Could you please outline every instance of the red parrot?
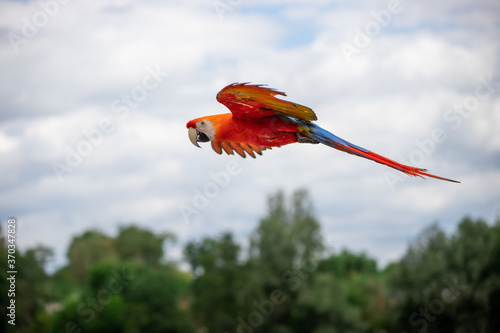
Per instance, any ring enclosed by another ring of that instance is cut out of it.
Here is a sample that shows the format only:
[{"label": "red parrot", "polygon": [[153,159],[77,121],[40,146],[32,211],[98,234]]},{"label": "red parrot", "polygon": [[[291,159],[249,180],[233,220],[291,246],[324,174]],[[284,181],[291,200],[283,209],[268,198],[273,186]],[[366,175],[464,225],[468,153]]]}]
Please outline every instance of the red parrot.
[{"label": "red parrot", "polygon": [[426,173],[426,170],[405,165],[399,163],[342,139],[313,123],[318,118],[311,108],[277,98],[276,95],[286,96],[285,93],[259,85],[255,85],[247,83],[233,83],[222,89],[217,95],[217,100],[228,108],[232,112],[229,113],[207,116],[188,121],[187,125],[189,138],[194,145],[200,147],[197,142],[211,142],[212,147],[219,155],[224,150],[228,155],[236,152],[244,158],[246,153],[255,158],[255,153],[262,155],[261,151],[293,143],[321,143],[336,149],[381,163],[411,176],[428,177],[459,183],[458,181],[445,178]]}]

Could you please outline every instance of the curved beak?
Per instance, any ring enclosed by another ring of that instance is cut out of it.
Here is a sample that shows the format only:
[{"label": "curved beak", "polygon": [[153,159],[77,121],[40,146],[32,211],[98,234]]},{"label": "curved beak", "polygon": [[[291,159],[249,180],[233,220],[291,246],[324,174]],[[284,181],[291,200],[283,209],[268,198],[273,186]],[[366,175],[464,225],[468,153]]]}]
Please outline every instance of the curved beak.
[{"label": "curved beak", "polygon": [[199,148],[201,148],[198,144],[197,138],[198,134],[198,131],[194,128],[190,127],[188,130],[188,135],[190,140],[193,144]]}]

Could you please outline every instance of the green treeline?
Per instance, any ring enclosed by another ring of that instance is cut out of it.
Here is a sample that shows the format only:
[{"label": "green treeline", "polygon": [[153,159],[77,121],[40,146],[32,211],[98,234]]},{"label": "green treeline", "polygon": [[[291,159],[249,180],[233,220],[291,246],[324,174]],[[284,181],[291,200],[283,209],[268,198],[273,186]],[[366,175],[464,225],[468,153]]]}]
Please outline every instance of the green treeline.
[{"label": "green treeline", "polygon": [[[334,250],[334,244],[325,243],[309,197],[305,190],[298,190],[288,197],[281,192],[269,197],[267,211],[244,245],[236,242],[231,232],[194,241],[185,245],[183,262],[165,261],[164,249],[177,240],[169,233],[158,234],[133,225],[122,227],[115,238],[91,229],[73,238],[67,252],[68,264],[49,276],[43,269],[53,253],[51,249],[41,246],[16,254],[16,309],[15,326],[8,324],[9,280],[2,275],[0,297],[3,332],[49,332],[60,333],[135,332],[265,333],[419,332],[500,332],[500,220],[492,227],[480,219],[462,218],[454,234],[448,235],[435,224],[427,228],[409,244],[406,255],[382,270],[368,254]],[[7,256],[0,255],[1,274],[6,275]],[[7,241],[2,234],[0,248],[6,254]]]}]

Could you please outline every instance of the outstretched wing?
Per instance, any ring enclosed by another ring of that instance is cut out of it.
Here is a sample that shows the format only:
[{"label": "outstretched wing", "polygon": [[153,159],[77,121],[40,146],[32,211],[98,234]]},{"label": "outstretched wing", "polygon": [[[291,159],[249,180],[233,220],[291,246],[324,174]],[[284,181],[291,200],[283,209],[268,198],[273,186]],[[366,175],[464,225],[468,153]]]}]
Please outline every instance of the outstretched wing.
[{"label": "outstretched wing", "polygon": [[222,89],[217,95],[217,100],[228,108],[232,112],[235,117],[242,118],[257,118],[275,115],[284,115],[305,121],[311,121],[318,120],[313,110],[308,107],[277,98],[276,95],[286,96],[285,93],[269,88],[263,87],[263,85],[253,85],[246,83],[233,83]]}]

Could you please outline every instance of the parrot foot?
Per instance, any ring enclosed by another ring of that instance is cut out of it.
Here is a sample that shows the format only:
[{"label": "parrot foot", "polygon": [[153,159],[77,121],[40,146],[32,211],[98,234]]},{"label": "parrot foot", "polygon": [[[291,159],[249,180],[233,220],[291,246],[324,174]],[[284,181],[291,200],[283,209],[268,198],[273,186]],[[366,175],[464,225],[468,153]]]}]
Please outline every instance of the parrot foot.
[{"label": "parrot foot", "polygon": [[305,136],[300,133],[296,133],[296,137],[297,137],[299,143],[305,143],[318,144],[319,142],[309,137]]}]

